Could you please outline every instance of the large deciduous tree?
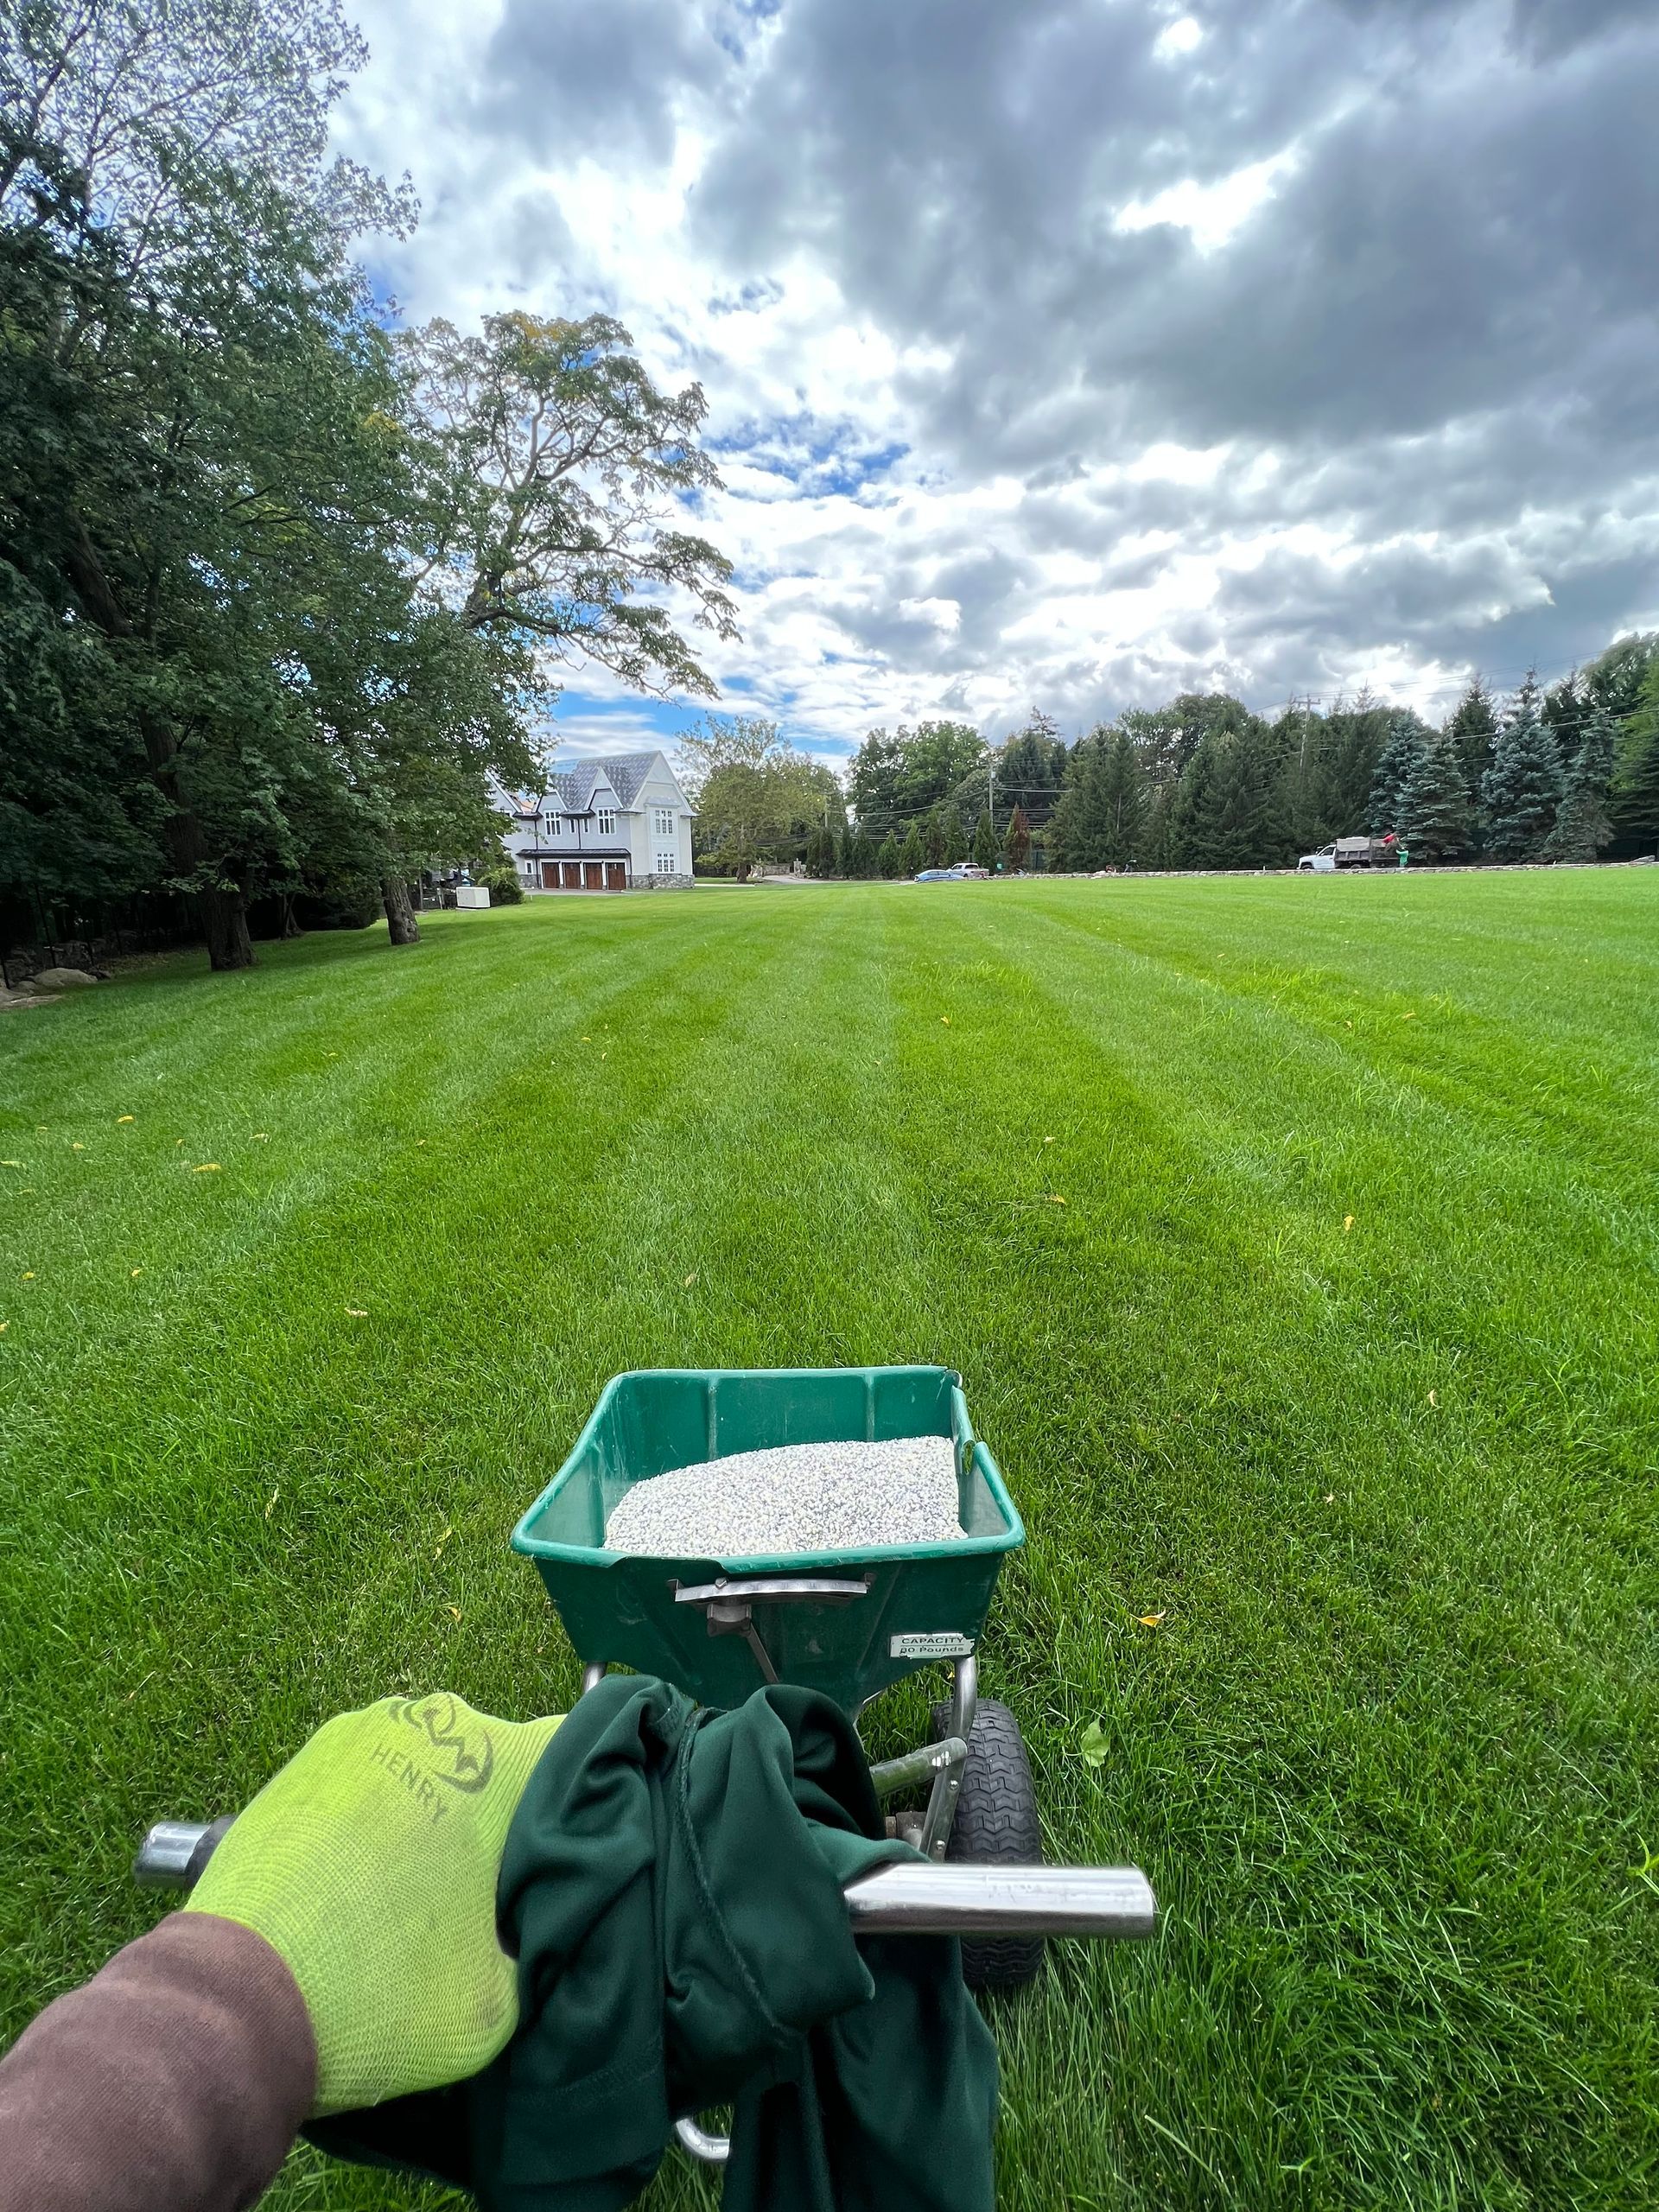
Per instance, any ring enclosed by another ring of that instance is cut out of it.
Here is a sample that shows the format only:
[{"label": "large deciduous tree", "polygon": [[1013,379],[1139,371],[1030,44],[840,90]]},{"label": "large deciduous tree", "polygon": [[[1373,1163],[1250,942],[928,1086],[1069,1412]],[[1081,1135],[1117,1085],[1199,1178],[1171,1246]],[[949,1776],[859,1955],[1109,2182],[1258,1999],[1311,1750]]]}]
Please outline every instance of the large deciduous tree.
[{"label": "large deciduous tree", "polygon": [[680,741],[679,762],[683,783],[696,806],[697,844],[745,880],[760,859],[790,858],[806,850],[808,838],[844,823],[844,806],[839,785],[829,766],[786,744],[775,723],[759,716],[709,715]]},{"label": "large deciduous tree", "polygon": [[663,392],[632,351],[628,331],[603,314],[574,321],[512,311],[485,317],[481,333],[465,335],[441,319],[399,340],[400,358],[428,433],[415,450],[423,480],[425,578],[451,584],[458,613],[468,629],[515,639],[546,659],[596,661],[635,690],[715,696],[715,688],[675,620],[675,601],[690,607],[691,625],[724,641],[737,636],[728,563],[709,543],[680,527],[683,500],[718,486],[717,470],[698,442],[708,408],[700,385]]}]

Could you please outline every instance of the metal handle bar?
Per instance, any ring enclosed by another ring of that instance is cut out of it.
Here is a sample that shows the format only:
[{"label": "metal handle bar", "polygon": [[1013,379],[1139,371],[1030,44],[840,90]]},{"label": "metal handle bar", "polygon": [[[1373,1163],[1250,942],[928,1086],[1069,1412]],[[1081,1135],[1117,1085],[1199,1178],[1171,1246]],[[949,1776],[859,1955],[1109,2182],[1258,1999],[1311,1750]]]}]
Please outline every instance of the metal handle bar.
[{"label": "metal handle bar", "polygon": [[[923,1864],[906,1862],[880,1867],[849,1884],[844,1892],[852,1925],[860,1934],[1018,1935],[1122,1940],[1146,1939],[1156,1930],[1156,1904],[1151,1886],[1139,1869]],[[165,1820],[151,1827],[134,1862],[134,1878],[141,1886],[177,1891],[193,1887],[231,1821],[226,1817],[211,1824]]]}]

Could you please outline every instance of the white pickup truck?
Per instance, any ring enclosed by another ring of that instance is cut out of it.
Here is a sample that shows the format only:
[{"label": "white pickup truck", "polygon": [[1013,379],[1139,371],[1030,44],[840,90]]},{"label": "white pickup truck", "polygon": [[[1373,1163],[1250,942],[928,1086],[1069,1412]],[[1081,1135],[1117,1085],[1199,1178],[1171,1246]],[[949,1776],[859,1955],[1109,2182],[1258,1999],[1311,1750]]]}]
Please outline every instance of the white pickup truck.
[{"label": "white pickup truck", "polygon": [[1333,872],[1345,868],[1369,867],[1382,864],[1382,841],[1364,835],[1339,838],[1310,854],[1301,856],[1297,862],[1297,872]]}]

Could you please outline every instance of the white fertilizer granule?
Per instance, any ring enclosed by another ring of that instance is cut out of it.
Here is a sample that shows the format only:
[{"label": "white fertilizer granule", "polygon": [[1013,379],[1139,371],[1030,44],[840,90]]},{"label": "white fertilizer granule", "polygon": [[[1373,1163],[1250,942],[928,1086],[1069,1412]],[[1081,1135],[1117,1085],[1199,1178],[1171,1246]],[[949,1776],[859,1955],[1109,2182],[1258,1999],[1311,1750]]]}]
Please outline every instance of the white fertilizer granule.
[{"label": "white fertilizer granule", "polygon": [[624,1495],[608,1517],[604,1543],[612,1551],[654,1556],[731,1558],[809,1554],[902,1544],[932,1544],[960,1540],[955,1445],[950,1438],[930,1436],[878,1442],[835,1441],[751,1451],[682,1467],[639,1482]]}]

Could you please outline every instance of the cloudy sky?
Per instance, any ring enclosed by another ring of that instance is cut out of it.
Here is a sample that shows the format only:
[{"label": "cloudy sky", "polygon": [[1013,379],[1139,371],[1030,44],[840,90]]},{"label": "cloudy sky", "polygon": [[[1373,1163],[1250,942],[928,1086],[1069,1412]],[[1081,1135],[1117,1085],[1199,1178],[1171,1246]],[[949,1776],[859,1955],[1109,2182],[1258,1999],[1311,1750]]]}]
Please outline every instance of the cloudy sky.
[{"label": "cloudy sky", "polygon": [[[1472,664],[1504,687],[1533,662],[1551,676],[1659,613],[1659,14],[1651,0],[358,0],[374,59],[341,109],[340,143],[389,175],[411,170],[425,211],[415,238],[374,257],[409,320],[500,309],[617,314],[659,378],[702,383],[725,484],[702,527],[737,564],[743,640],[709,658],[727,706],[775,714],[797,740],[839,753],[874,724],[950,713],[1001,736],[1041,704],[1070,732],[1180,689],[1227,687],[1262,709],[1364,684],[1440,712]],[[588,749],[672,732],[693,709],[639,701],[575,673],[559,717],[564,743]]]}]

